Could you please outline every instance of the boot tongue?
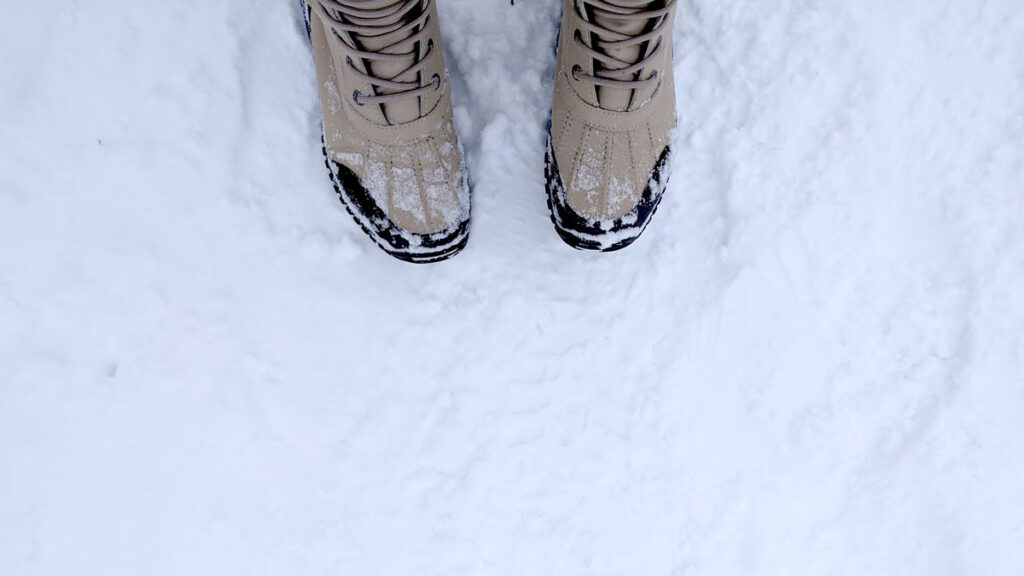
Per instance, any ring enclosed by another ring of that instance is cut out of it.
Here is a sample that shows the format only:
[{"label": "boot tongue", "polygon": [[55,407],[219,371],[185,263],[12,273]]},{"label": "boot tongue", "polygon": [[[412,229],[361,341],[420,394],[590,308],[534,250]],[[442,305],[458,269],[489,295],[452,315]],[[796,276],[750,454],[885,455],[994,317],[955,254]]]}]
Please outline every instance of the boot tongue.
[{"label": "boot tongue", "polygon": [[[644,33],[651,22],[651,19],[634,19],[626,20],[600,10],[592,10],[591,15],[592,21],[597,25],[628,36],[636,36]],[[609,110],[620,111],[627,111],[633,98],[634,90],[630,89],[597,86],[597,98],[601,107]],[[609,56],[631,64],[640,61],[645,54],[647,47],[645,43],[619,48],[596,48]],[[632,14],[662,6],[661,0],[654,0],[638,6],[621,6]],[[609,70],[602,62],[596,60],[595,67],[596,71]],[[616,1],[610,0],[609,4],[620,6]]]},{"label": "boot tongue", "polygon": [[[370,75],[383,79],[393,79],[397,81],[417,81],[422,72],[394,78],[398,74],[414,65],[417,57],[425,48],[421,46],[404,45],[387,52],[392,53],[400,53],[417,52],[413,56],[391,61],[371,60],[367,71]],[[403,124],[417,120],[420,116],[420,98],[409,98],[381,105],[381,110],[389,124]],[[360,44],[366,51],[382,51],[387,47],[412,36],[418,32],[418,28],[413,28],[406,32],[385,34],[379,37],[359,37]],[[418,7],[404,13],[386,17],[375,21],[375,25],[389,26],[406,24],[414,20],[423,13]],[[367,0],[361,7],[365,9],[384,9],[402,4],[404,0]],[[377,94],[395,93],[392,89],[377,87]]]}]

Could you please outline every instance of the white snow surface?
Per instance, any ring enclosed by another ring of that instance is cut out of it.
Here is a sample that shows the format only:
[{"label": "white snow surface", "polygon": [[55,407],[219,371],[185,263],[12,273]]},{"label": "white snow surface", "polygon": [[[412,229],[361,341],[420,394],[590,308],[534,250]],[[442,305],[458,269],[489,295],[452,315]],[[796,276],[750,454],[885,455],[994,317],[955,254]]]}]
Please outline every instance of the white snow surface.
[{"label": "white snow surface", "polygon": [[297,7],[288,0],[51,0],[6,11],[0,31],[0,575],[25,575],[685,575],[772,574],[857,575],[1024,574],[1024,13],[1018,0],[956,1],[689,0],[681,3],[675,26],[679,127],[666,199],[644,237],[622,253],[598,255],[572,251],[556,238],[545,205],[543,162],[559,1],[438,0],[460,131],[475,188],[473,234],[467,251],[448,263],[420,267],[391,260],[364,237],[334,196],[321,156],[316,82]]}]

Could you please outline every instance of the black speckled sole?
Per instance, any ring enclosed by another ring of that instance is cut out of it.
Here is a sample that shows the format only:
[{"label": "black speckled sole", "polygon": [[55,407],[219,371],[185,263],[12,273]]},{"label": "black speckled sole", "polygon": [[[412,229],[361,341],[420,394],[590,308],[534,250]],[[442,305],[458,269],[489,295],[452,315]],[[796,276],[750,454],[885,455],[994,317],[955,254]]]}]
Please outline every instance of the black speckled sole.
[{"label": "black speckled sole", "polygon": [[331,159],[325,146],[322,146],[325,162],[336,192],[346,210],[367,236],[386,253],[400,260],[412,263],[433,263],[449,259],[463,250],[469,241],[470,220],[466,219],[453,228],[433,234],[414,234],[397,227],[373,200],[354,172]]},{"label": "black speckled sole", "polygon": [[670,147],[665,148],[659,158],[637,206],[625,215],[611,222],[597,222],[584,218],[567,205],[563,183],[554,154],[549,133],[545,161],[547,201],[551,219],[560,238],[568,245],[579,250],[611,252],[623,249],[633,243],[643,232],[656,212],[668,180],[668,163],[671,153]]}]

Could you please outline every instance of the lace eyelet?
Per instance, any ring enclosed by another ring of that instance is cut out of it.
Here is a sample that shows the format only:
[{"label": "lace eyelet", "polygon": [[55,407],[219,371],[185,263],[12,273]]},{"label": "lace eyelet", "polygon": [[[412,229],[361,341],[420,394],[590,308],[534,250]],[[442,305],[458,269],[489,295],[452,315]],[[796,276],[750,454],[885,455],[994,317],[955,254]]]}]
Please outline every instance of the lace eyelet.
[{"label": "lace eyelet", "polygon": [[574,40],[580,43],[583,43],[581,31],[579,29],[575,29],[573,34]]},{"label": "lace eyelet", "polygon": [[358,106],[362,106],[366,105],[364,103],[359,101],[359,96],[360,98],[361,93],[358,89],[353,92],[352,98],[354,103]]},{"label": "lace eyelet", "polygon": [[572,67],[571,72],[572,78],[577,81],[579,81],[579,74],[583,71],[581,66],[577,64]]},{"label": "lace eyelet", "polygon": [[435,88],[436,89],[440,89],[441,79],[439,75],[440,74],[434,74],[431,81]]}]

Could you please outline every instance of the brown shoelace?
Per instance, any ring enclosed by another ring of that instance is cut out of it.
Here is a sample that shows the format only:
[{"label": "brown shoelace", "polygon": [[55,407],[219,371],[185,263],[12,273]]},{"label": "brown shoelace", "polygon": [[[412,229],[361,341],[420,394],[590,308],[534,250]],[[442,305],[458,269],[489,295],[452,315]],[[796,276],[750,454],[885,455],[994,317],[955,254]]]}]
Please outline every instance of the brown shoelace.
[{"label": "brown shoelace", "polygon": [[[636,90],[643,89],[658,81],[658,71],[654,70],[644,78],[637,78],[637,74],[652,64],[663,49],[662,35],[671,24],[666,16],[670,13],[674,0],[666,0],[662,3],[645,0],[576,0],[575,5],[580,14],[580,28],[574,31],[574,39],[589,57],[600,63],[595,69],[593,74],[586,74],[578,64],[572,69],[574,79],[603,87]],[[636,35],[627,34],[613,29],[606,23],[609,19],[629,23],[642,23],[650,30]],[[634,62],[626,61],[608,54],[611,50],[638,46],[641,58]],[[586,42],[585,38],[593,39],[591,43]],[[652,4],[661,6],[651,8]]]},{"label": "brown shoelace", "polygon": [[[331,27],[334,35],[347,46],[354,56],[363,60],[366,71],[356,66],[351,57],[346,60],[351,72],[374,88],[374,94],[365,94],[357,90],[351,95],[357,105],[374,104],[384,105],[422,96],[440,88],[441,78],[436,74],[425,83],[405,79],[419,74],[425,67],[428,58],[434,50],[433,42],[429,40],[425,50],[420,50],[420,44],[428,37],[429,3],[434,0],[318,0],[319,10]],[[392,76],[384,78],[370,73],[373,62],[397,62],[412,61],[411,65]],[[364,47],[367,41],[384,46],[380,49],[370,50]]]}]

